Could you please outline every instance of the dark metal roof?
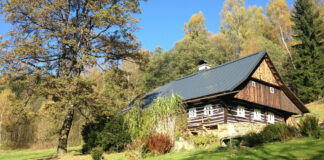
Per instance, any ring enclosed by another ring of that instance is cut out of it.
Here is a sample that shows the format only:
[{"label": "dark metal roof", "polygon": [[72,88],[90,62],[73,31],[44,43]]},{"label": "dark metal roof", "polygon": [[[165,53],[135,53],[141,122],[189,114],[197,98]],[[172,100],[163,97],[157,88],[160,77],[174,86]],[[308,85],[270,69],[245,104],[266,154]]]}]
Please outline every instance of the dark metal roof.
[{"label": "dark metal roof", "polygon": [[203,70],[198,72],[178,79],[153,90],[148,93],[143,97],[144,107],[146,107],[153,102],[154,99],[158,97],[168,97],[172,95],[172,93],[180,95],[184,100],[192,99],[198,97],[223,92],[232,91],[240,85],[243,81],[247,79],[252,72],[262,59],[266,53],[265,51],[260,51],[262,52],[257,52],[233,61],[228,62],[209,69]]}]

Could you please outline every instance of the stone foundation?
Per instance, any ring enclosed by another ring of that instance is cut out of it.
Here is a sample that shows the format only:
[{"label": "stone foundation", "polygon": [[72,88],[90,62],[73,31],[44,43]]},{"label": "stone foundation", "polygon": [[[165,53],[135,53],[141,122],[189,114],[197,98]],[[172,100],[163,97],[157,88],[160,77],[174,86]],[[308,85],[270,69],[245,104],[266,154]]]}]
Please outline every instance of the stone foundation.
[{"label": "stone foundation", "polygon": [[261,132],[266,125],[266,124],[257,123],[241,122],[239,123],[234,123],[224,124],[218,125],[218,127],[217,134],[220,139],[224,139],[231,138],[240,137],[252,132],[257,133]]},{"label": "stone foundation", "polygon": [[251,132],[258,133],[263,130],[263,129],[266,125],[267,124],[258,123],[241,122],[237,123],[221,124],[218,125],[218,129],[209,129],[205,128],[197,132],[200,134],[211,134],[216,135],[218,136],[220,140],[231,138],[234,138],[241,137]]}]

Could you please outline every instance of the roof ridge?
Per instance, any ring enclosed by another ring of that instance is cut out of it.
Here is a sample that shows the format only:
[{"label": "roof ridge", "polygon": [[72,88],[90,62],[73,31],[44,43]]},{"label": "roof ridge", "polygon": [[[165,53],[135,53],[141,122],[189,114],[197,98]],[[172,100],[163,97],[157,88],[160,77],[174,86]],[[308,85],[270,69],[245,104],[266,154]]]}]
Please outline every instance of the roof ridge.
[{"label": "roof ridge", "polygon": [[187,75],[183,77],[181,77],[173,81],[176,81],[187,78],[191,77],[199,73],[200,73],[212,70],[226,65],[239,61],[248,57],[253,56],[259,54],[264,54],[267,52],[263,50],[264,51],[259,51],[248,55],[234,60],[228,62],[212,67],[209,69],[207,69],[193,73],[194,74]]}]

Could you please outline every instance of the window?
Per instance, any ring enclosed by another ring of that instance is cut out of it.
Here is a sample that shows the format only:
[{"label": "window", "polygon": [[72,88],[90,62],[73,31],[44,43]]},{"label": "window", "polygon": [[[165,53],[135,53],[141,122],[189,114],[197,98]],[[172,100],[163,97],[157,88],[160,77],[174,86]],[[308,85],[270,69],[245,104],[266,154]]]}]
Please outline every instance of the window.
[{"label": "window", "polygon": [[196,112],[196,108],[190,108],[189,111],[189,118],[191,118],[196,117],[197,113]]},{"label": "window", "polygon": [[269,112],[267,118],[267,122],[268,122],[273,124],[274,122],[274,114]]},{"label": "window", "polygon": [[274,93],[274,88],[272,87],[270,87],[270,93],[274,94],[272,93]]},{"label": "window", "polygon": [[254,81],[252,81],[252,87],[256,87],[256,82]]},{"label": "window", "polygon": [[261,120],[261,110],[258,109],[254,109],[254,113],[253,116],[254,114],[253,119],[256,120]]},{"label": "window", "polygon": [[213,115],[213,108],[211,104],[207,105],[204,107],[204,115],[208,115],[209,116]]},{"label": "window", "polygon": [[245,117],[245,108],[241,106],[238,106],[237,109],[237,116],[244,117]]}]

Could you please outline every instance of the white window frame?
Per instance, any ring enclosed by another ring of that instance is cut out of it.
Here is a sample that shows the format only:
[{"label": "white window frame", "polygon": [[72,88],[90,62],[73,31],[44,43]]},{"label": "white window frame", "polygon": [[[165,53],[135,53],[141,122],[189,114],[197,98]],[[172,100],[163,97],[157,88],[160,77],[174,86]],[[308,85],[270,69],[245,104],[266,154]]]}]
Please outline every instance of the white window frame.
[{"label": "white window frame", "polygon": [[254,81],[252,81],[252,87],[256,87],[256,82]]},{"label": "white window frame", "polygon": [[267,118],[267,122],[270,122],[268,123],[274,124],[275,120],[275,115],[273,113],[269,112],[268,111]]},{"label": "white window frame", "polygon": [[197,116],[197,113],[196,108],[191,108],[188,110],[188,114],[189,118],[193,118]]},{"label": "white window frame", "polygon": [[274,88],[272,87],[270,87],[270,93],[274,94]]},{"label": "white window frame", "polygon": [[237,109],[237,116],[240,117],[245,117],[245,107],[242,106],[238,106]]},{"label": "white window frame", "polygon": [[204,106],[204,115],[212,116],[213,114],[213,107],[210,103],[209,105]]},{"label": "white window frame", "polygon": [[254,109],[253,115],[253,119],[256,120],[261,120],[261,110],[259,109]]}]

